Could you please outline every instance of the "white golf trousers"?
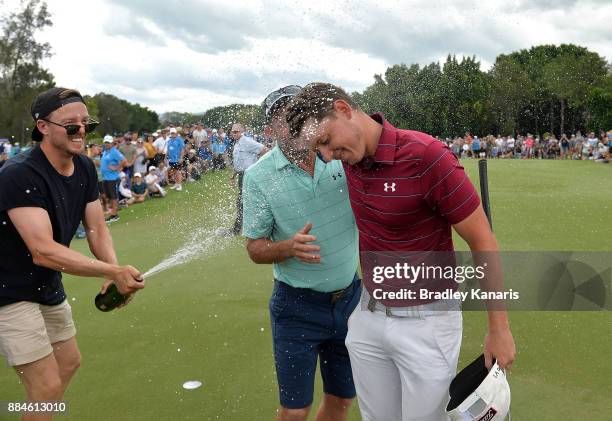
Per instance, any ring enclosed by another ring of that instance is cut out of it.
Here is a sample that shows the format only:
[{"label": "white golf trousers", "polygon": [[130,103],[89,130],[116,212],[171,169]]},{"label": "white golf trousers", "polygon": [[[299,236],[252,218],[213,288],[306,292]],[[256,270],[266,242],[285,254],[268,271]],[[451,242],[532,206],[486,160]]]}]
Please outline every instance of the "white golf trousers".
[{"label": "white golf trousers", "polygon": [[462,315],[460,310],[427,312],[418,316],[398,318],[389,317],[380,311],[371,312],[358,304],[348,321],[348,334],[345,341],[349,352],[361,415],[364,421],[447,421],[445,408],[448,401],[448,388],[456,372],[462,336]]}]

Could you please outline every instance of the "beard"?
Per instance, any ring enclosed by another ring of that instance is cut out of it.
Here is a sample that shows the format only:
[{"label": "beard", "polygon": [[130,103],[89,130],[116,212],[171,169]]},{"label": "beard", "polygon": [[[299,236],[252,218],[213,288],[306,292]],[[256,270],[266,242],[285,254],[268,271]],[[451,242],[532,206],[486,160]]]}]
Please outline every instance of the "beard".
[{"label": "beard", "polygon": [[304,164],[308,163],[311,158],[311,156],[313,152],[309,150],[305,150],[301,149],[302,150],[292,150],[287,156],[289,160],[297,164]]},{"label": "beard", "polygon": [[279,141],[278,143],[280,148],[285,155],[289,161],[297,165],[303,165],[308,163],[313,159],[314,152],[307,148],[301,147],[297,145],[291,143],[291,141]]}]

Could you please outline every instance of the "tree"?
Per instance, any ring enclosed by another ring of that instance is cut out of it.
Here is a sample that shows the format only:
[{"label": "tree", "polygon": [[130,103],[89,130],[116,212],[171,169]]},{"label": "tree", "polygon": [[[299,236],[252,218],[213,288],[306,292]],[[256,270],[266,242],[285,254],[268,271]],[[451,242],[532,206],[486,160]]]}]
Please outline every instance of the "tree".
[{"label": "tree", "polygon": [[155,130],[159,125],[159,117],[157,113],[137,103],[135,104],[128,103],[129,117],[129,130],[141,133],[146,131],[151,132]]},{"label": "tree", "polygon": [[541,45],[509,54],[506,58],[515,62],[527,75],[532,84],[533,90],[527,104],[519,113],[519,120],[518,125],[521,132],[542,133],[547,118],[550,132],[555,132],[556,122],[565,129],[566,117],[571,117],[572,130],[584,128],[585,120],[584,116],[588,116],[587,99],[591,90],[596,86],[600,86],[600,82],[606,73],[606,61],[597,54],[582,47],[570,44],[563,44],[559,46],[551,45]]},{"label": "tree", "polygon": [[[122,133],[128,131],[135,131],[141,133],[145,131],[153,132],[159,125],[159,117],[155,112],[139,105],[130,103],[113,95],[102,93],[98,93],[90,99],[95,105],[89,108],[90,115],[95,116],[101,121],[96,131],[101,135],[116,133]],[[85,101],[89,104],[88,96]],[[96,114],[91,110],[96,110]]]},{"label": "tree", "polygon": [[422,131],[435,135],[452,136],[462,135],[466,131],[489,131],[492,126],[491,114],[487,105],[488,93],[490,89],[489,77],[480,70],[480,63],[473,57],[463,58],[459,63],[454,56],[449,55],[442,69],[438,63],[432,63],[421,68],[418,64],[407,65],[403,64],[389,67],[384,76],[376,74],[374,84],[366,88],[363,93],[353,93],[353,98],[365,111],[371,113],[375,111],[382,112],[391,123],[398,127]]},{"label": "tree", "polygon": [[374,84],[366,88],[362,94],[355,92],[351,95],[356,102],[366,113],[382,112],[388,119],[392,118],[391,113],[392,108],[389,102],[388,86],[381,74],[376,74],[374,77]]},{"label": "tree", "polygon": [[215,107],[206,111],[202,117],[202,121],[207,127],[218,128],[227,128],[234,123],[241,123],[258,131],[263,129],[265,120],[260,106],[256,105],[232,104],[233,105]]},{"label": "tree", "polygon": [[185,112],[177,112],[173,111],[171,112],[167,112],[162,114],[160,118],[161,118],[161,123],[166,126],[170,124],[174,124],[181,125],[197,120],[198,118],[197,116],[191,113]]},{"label": "tree", "polygon": [[609,70],[606,76],[602,81],[600,86],[594,86],[590,91],[587,100],[589,115],[587,122],[587,129],[594,131],[602,131],[612,129],[612,74]]},{"label": "tree", "polygon": [[448,137],[462,135],[467,132],[483,135],[491,134],[542,133],[548,123],[552,133],[556,127],[582,130],[586,126],[604,128],[610,118],[610,100],[612,92],[609,80],[610,69],[604,59],[582,46],[564,45],[543,45],[497,57],[493,68],[487,73],[480,71],[480,62],[474,57],[465,57],[460,60],[449,54],[444,64],[432,63],[426,66],[400,64],[389,67],[383,75],[374,75],[374,82],[361,93],[353,92],[352,97],[368,114],[379,110],[393,125]]},{"label": "tree", "polygon": [[443,135],[450,136],[460,136],[467,132],[472,132],[482,134],[491,130],[489,122],[488,111],[485,106],[488,97],[489,85],[487,75],[480,70],[480,64],[475,57],[464,57],[459,63],[454,56],[449,55],[442,68],[443,76],[440,83],[442,102],[442,113],[440,117],[445,121]]},{"label": "tree", "polygon": [[502,55],[497,58],[496,62],[489,73],[491,80],[491,87],[489,99],[489,106],[494,116],[498,133],[507,134],[513,134],[518,126],[518,117],[520,110],[527,106],[530,100],[534,97],[535,89],[532,82],[525,71],[517,62]]},{"label": "tree", "polygon": [[46,3],[40,0],[30,0],[21,2],[21,10],[9,14],[0,20],[2,31],[0,42],[0,106],[2,110],[0,117],[0,133],[14,136],[19,140],[24,140],[26,122],[29,127],[31,121],[30,106],[33,99],[38,93],[53,86],[53,77],[47,70],[42,67],[42,59],[51,55],[51,46],[47,43],[40,43],[35,38],[36,32],[52,24]]},{"label": "tree", "polygon": [[93,98],[97,105],[99,112],[100,125],[98,127],[97,132],[101,135],[126,132],[129,128],[129,117],[127,105],[128,103],[112,95],[103,93],[98,93]]},{"label": "tree", "polygon": [[586,104],[592,87],[603,79],[606,73],[606,62],[597,53],[589,52],[586,48],[570,45],[561,45],[557,56],[546,64],[543,70],[543,80],[546,87],[551,94],[559,103],[560,133],[565,133],[565,109],[567,104],[573,108],[579,108]]}]

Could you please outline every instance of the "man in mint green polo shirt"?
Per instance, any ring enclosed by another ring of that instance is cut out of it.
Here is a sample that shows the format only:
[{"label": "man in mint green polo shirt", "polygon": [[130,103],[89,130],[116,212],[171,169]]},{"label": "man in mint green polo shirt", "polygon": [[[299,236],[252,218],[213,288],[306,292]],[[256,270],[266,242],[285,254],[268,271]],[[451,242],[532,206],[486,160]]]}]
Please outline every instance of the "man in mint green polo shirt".
[{"label": "man in mint green polo shirt", "polygon": [[247,238],[247,248],[250,258],[256,263],[273,263],[274,289],[269,305],[271,320],[276,369],[279,387],[280,407],[277,420],[306,420],[312,403],[317,359],[320,366],[325,394],[316,419],[346,420],[349,407],[355,396],[355,389],[347,350],[344,343],[347,331],[347,321],[359,300],[361,286],[356,274],[358,259],[357,229],[348,198],[348,190],[342,164],[338,161],[324,162],[308,149],[290,141],[285,115],[285,109],[289,101],[301,88],[293,84],[273,92],[264,101],[263,107],[277,145],[245,172],[244,185],[243,235]]}]

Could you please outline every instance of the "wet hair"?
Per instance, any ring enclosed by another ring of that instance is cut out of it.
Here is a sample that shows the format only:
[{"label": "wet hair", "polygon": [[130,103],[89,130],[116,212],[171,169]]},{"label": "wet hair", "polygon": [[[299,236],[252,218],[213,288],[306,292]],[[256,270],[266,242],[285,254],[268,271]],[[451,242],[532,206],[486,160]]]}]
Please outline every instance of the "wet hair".
[{"label": "wet hair", "polygon": [[307,85],[295,96],[291,100],[287,108],[286,119],[289,125],[290,133],[291,137],[298,137],[304,125],[310,118],[314,118],[318,122],[327,117],[334,117],[334,102],[338,100],[342,100],[346,102],[354,109],[359,109],[359,107],[353,99],[341,88],[335,85],[327,83],[316,82]]}]

